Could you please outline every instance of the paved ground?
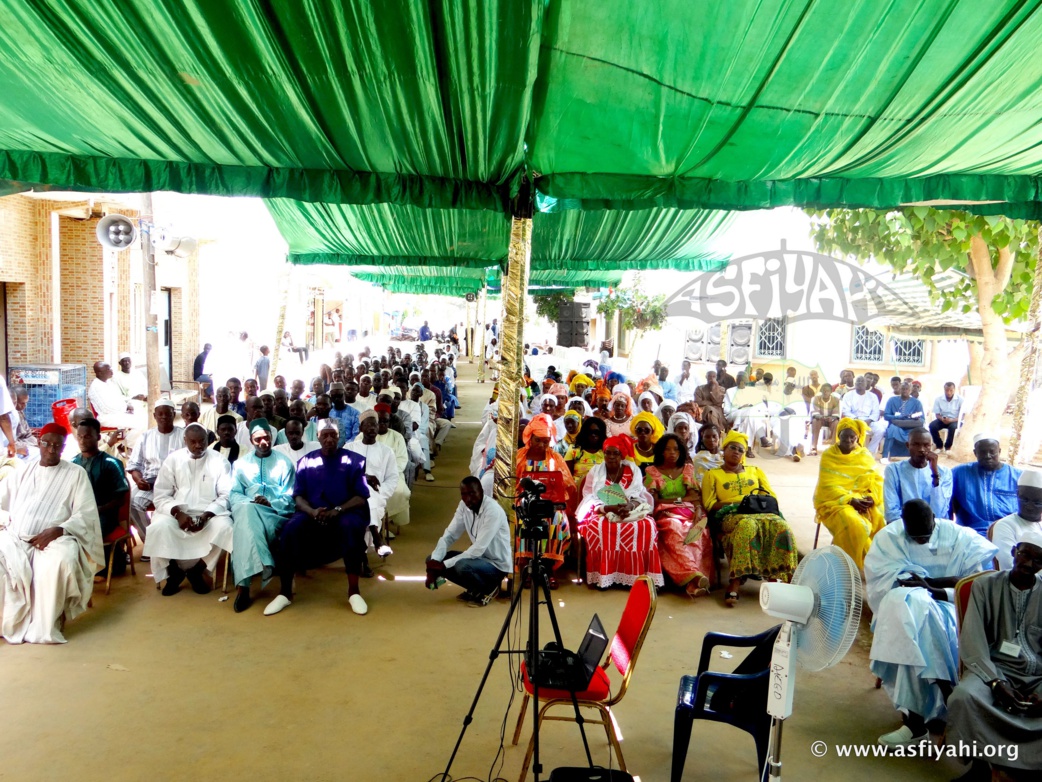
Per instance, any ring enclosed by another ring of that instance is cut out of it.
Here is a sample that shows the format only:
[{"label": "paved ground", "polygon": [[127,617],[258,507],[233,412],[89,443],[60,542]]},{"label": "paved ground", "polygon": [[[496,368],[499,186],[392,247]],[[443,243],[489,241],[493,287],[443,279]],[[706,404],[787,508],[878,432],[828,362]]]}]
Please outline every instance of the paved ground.
[{"label": "paved ground", "polygon": [[[360,618],[349,613],[343,572],[330,566],[298,581],[295,605],[277,617],[262,617],[261,606],[276,593],[273,584],[256,607],[239,616],[217,594],[161,597],[144,573],[114,581],[111,596],[96,595],[93,609],[66,628],[70,644],[54,647],[0,646],[0,702],[8,708],[0,735],[0,778],[15,780],[114,780],[208,778],[239,780],[429,780],[445,766],[507,608],[503,600],[483,610],[459,605],[452,587],[430,593],[422,586],[423,563],[457,503],[456,482],[464,475],[478,415],[491,386],[474,383],[474,368],[463,363],[460,387],[464,408],[435,471],[439,481],[417,487],[412,518],[385,570],[398,578],[363,583],[371,614]],[[812,757],[810,744],[869,742],[898,723],[884,692],[874,690],[867,660],[869,635],[866,628],[841,665],[821,673],[800,672],[794,714],[785,727],[784,756],[786,779],[819,780],[885,778],[889,781],[950,779],[959,771],[951,761],[888,759],[840,760],[831,746],[823,759]],[[695,602],[671,591],[660,594],[657,614],[626,698],[616,709],[630,771],[646,782],[669,779],[674,704],[679,676],[694,669],[704,632],[755,633],[773,624],[758,608],[754,584],[749,585],[738,608],[726,609],[719,592]],[[524,750],[508,745],[517,712],[507,664],[497,662],[453,770],[454,777],[489,778],[505,720],[508,735],[501,776],[516,780]],[[755,753],[751,738],[724,724],[697,725],[688,757],[686,779],[756,780]],[[811,499],[817,465],[812,459],[798,465],[768,456],[762,459],[804,549],[813,541]],[[615,589],[602,593],[566,583],[554,594],[565,640],[576,643],[594,611],[610,629],[618,621],[627,592]],[[582,763],[581,745],[575,726],[559,723],[543,729],[545,768]],[[597,762],[609,763],[605,740],[590,732]],[[716,659],[721,670],[732,667],[736,660]]]}]

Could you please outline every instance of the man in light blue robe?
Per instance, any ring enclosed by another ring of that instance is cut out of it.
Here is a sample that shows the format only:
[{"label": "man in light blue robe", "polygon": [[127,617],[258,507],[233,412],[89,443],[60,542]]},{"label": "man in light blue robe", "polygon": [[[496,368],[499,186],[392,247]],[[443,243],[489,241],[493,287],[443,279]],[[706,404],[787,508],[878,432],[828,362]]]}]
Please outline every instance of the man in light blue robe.
[{"label": "man in light blue robe", "polygon": [[958,524],[971,528],[985,536],[991,524],[1018,511],[1017,484],[1022,471],[1001,462],[1001,452],[997,434],[979,433],[973,437],[975,462],[957,466],[953,470],[952,510]]},{"label": "man in light blue robe", "polygon": [[877,533],[865,561],[866,597],[873,612],[872,629],[874,635],[870,655],[872,672],[879,677],[894,706],[905,715],[903,726],[878,738],[882,745],[893,746],[916,744],[929,739],[926,722],[946,717],[945,697],[959,680],[957,623],[954,602],[954,585],[963,577],[990,567],[997,548],[981,536],[946,519],[936,519],[928,502],[913,498],[902,508],[902,523],[888,525]]},{"label": "man in light blue robe", "polygon": [[[919,399],[911,395],[911,383],[903,382],[900,387],[899,395],[890,398],[887,402],[883,412],[883,419],[888,422],[884,443],[882,455],[884,459],[890,456],[893,449],[894,443],[908,443],[911,430],[920,427],[925,427],[924,410]],[[927,429],[927,436],[932,438]]]},{"label": "man in light blue robe", "polygon": [[887,464],[884,473],[884,519],[889,524],[900,519],[904,504],[913,499],[922,499],[928,503],[938,518],[949,518],[952,493],[952,470],[938,464],[938,454],[932,448],[932,439],[927,429],[911,430],[908,442],[909,458],[905,461]]},{"label": "man in light blue robe", "polygon": [[293,495],[295,476],[293,461],[283,454],[272,450],[271,433],[266,421],[262,418],[251,421],[250,436],[254,451],[236,460],[233,476],[233,486],[229,495],[233,525],[232,564],[238,588],[233,610],[237,612],[245,611],[251,604],[250,588],[252,579],[259,574],[262,578],[262,590],[275,573],[275,563],[271,548],[285,522],[293,513],[295,506]]}]

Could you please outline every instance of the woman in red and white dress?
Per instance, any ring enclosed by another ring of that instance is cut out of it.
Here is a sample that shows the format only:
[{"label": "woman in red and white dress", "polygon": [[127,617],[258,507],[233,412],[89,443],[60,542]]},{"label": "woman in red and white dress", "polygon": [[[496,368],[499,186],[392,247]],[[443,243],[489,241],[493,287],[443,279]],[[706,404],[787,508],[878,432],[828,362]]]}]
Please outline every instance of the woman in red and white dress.
[{"label": "woman in red and white dress", "polygon": [[[586,547],[586,578],[588,586],[605,588],[617,584],[631,586],[640,575],[648,574],[659,588],[664,584],[657,543],[657,528],[652,515],[653,499],[644,487],[640,470],[633,461],[633,440],[625,435],[607,438],[603,446],[604,461],[592,467],[583,482],[581,503],[576,514],[579,530]],[[598,495],[599,491],[614,484],[620,485],[626,501],[607,505]]]}]

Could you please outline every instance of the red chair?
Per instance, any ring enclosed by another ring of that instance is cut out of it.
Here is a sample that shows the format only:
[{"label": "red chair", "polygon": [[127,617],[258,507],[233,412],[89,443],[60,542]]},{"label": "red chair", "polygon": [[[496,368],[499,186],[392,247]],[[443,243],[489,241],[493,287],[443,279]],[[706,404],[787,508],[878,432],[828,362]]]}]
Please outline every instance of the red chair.
[{"label": "red chair", "polygon": [[132,554],[134,542],[133,529],[130,519],[130,492],[128,491],[119,512],[119,525],[107,536],[103,540],[103,544],[111,547],[108,559],[105,594],[109,595],[110,591],[114,560],[117,549],[125,551],[130,561],[131,574],[137,576]]},{"label": "red chair", "polygon": [[[611,708],[625,697],[639,654],[655,613],[656,591],[650,576],[644,575],[638,578],[632,587],[617,630],[610,645],[608,657],[596,670],[588,688],[575,694],[580,708],[596,709],[602,719],[585,721],[591,725],[601,725],[616,756],[620,770],[625,772],[626,768]],[[540,687],[540,699],[546,699],[540,709],[538,723],[541,728],[543,720],[575,721],[571,694],[567,691]],[[533,696],[533,686],[523,661],[521,667],[524,689],[523,700],[512,743],[516,745],[519,740],[529,699]],[[622,679],[617,692],[612,696],[608,668],[612,664]],[[523,782],[527,774],[534,750],[534,737],[529,744],[520,777]],[[565,707],[571,712],[568,716],[546,716],[549,709]]]}]

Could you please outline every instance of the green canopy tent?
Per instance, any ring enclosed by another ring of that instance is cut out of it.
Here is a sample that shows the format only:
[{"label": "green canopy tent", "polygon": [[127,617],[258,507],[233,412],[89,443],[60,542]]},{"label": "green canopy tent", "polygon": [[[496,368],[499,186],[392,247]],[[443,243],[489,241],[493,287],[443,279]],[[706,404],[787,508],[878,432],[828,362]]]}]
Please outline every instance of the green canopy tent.
[{"label": "green canopy tent", "polygon": [[[286,199],[269,199],[266,203],[289,247],[289,260],[295,264],[325,264],[368,267],[387,266],[403,276],[419,270],[452,267],[458,273],[491,266],[505,267],[508,259],[510,220],[489,211],[425,209],[391,204],[355,205],[315,204]],[[533,277],[542,284],[581,279],[585,275],[582,285],[595,284],[600,272],[667,268],[688,271],[722,269],[728,259],[714,247],[732,219],[728,212],[670,209],[622,211],[536,213],[534,217],[531,266],[533,275],[546,271],[569,272],[565,275]]]},{"label": "green canopy tent", "polygon": [[1034,54],[1042,34],[1038,0],[923,0],[901,3],[851,3],[844,0],[666,0],[648,5],[619,0],[389,0],[376,6],[364,0],[73,0],[61,4],[0,0],[0,180],[93,191],[156,191],[285,197],[325,203],[393,203],[506,212],[525,175],[560,209],[679,207],[751,209],[783,205],[886,207],[921,201],[1009,203],[1026,212],[1042,202],[1042,109],[1035,98],[1042,83],[1042,62]]}]

